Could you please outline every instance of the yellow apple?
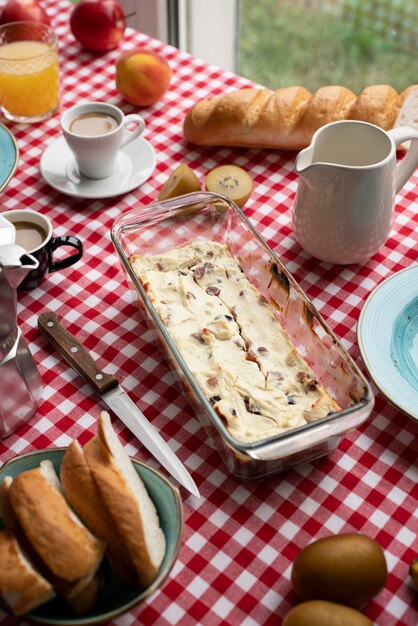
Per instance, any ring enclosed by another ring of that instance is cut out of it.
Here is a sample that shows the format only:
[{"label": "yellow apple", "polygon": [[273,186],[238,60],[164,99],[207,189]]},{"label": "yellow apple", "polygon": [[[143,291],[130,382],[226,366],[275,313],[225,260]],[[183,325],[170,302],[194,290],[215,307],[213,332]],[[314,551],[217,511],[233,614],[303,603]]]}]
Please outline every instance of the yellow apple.
[{"label": "yellow apple", "polygon": [[168,63],[165,59],[153,52],[137,48],[123,53],[116,62],[116,87],[121,96],[130,103],[140,106],[149,106],[161,99],[168,89],[172,78],[172,71]]}]

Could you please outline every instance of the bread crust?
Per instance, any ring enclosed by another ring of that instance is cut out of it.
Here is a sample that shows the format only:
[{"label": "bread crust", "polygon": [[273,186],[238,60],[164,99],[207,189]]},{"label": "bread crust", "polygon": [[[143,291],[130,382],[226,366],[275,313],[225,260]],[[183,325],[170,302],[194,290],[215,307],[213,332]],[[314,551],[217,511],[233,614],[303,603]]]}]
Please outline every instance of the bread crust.
[{"label": "bread crust", "polygon": [[86,577],[92,577],[97,570],[102,560],[104,552],[104,544],[94,537],[85,526],[77,522],[63,495],[48,482],[40,468],[36,468],[23,472],[15,477],[10,487],[10,502],[14,513],[26,537],[40,557],[54,575],[71,582]]},{"label": "bread crust", "polygon": [[[152,583],[159,570],[165,551],[165,538],[160,528],[155,508],[144,487],[140,499],[143,503],[139,504],[139,498],[135,497],[127,475],[117,457],[123,449],[116,451],[114,447],[116,442],[112,442],[110,418],[106,412],[102,412],[98,426],[98,433],[84,448],[85,455],[95,480],[114,522],[130,553],[136,572],[138,581],[141,585],[148,586]],[[143,504],[147,498],[154,514],[147,517],[144,514]],[[154,549],[158,543],[158,558],[153,557]],[[150,533],[152,535],[153,547],[149,542]],[[125,458],[130,462],[129,457]]]},{"label": "bread crust", "polygon": [[389,85],[373,85],[365,88],[353,104],[350,111],[349,118],[368,122],[376,125],[386,130],[392,129],[398,113],[400,100],[399,95],[395,89]]},{"label": "bread crust", "polygon": [[369,122],[388,130],[392,128],[408,93],[417,86],[413,85],[400,94],[390,85],[368,85],[359,96],[343,86],[323,86],[313,93],[300,86],[282,88],[275,91],[249,88],[232,92],[222,96],[204,99],[196,103],[189,111],[184,120],[183,133],[185,140],[198,145],[299,150],[309,145],[315,131],[324,124],[344,119],[354,119]]},{"label": "bread crust", "polygon": [[112,569],[126,585],[135,582],[135,569],[128,550],[119,533],[118,529],[114,523],[104,500],[93,478],[91,470],[88,464],[83,451],[78,441],[73,441],[66,451],[62,460],[60,471],[60,477],[65,495],[73,509],[92,533],[106,543],[106,549]]},{"label": "bread crust", "polygon": [[87,575],[80,578],[75,581],[70,581],[55,574],[41,557],[26,535],[12,507],[10,495],[10,488],[13,478],[6,476],[3,481],[0,492],[0,502],[3,521],[7,529],[12,530],[18,541],[23,551],[27,554],[31,561],[44,578],[50,582],[53,587],[68,603],[77,613],[85,612],[93,607],[101,581],[101,577],[96,573]]},{"label": "bread crust", "polygon": [[0,592],[15,615],[21,615],[30,611],[50,600],[56,595],[51,584],[36,571],[24,555],[14,534],[9,530],[0,530]]}]

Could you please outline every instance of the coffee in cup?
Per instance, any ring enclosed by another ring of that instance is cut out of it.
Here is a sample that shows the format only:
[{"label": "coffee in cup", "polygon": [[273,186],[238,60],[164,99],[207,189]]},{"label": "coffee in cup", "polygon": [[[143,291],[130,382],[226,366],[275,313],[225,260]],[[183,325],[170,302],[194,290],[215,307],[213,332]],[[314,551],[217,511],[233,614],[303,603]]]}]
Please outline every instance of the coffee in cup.
[{"label": "coffee in cup", "polygon": [[[15,227],[15,243],[20,246],[38,260],[39,266],[28,274],[19,286],[18,290],[27,290],[37,287],[41,282],[48,272],[52,272],[64,269],[74,264],[82,257],[83,251],[82,242],[76,237],[69,235],[54,237],[52,231],[52,222],[45,216],[29,209],[5,211],[2,215]],[[63,245],[73,249],[73,253],[59,260],[54,260],[53,252]]]},{"label": "coffee in cup", "polygon": [[72,121],[69,130],[73,133],[84,136],[99,136],[104,135],[116,129],[118,125],[117,119],[105,112],[93,111],[81,114]]},{"label": "coffee in cup", "polygon": [[145,122],[139,114],[130,114],[125,116],[121,109],[111,104],[100,102],[86,102],[74,106],[66,111],[61,117],[61,128],[66,141],[75,158],[79,172],[83,176],[93,179],[102,179],[111,175],[115,170],[118,153],[120,149],[141,135],[145,128]]}]

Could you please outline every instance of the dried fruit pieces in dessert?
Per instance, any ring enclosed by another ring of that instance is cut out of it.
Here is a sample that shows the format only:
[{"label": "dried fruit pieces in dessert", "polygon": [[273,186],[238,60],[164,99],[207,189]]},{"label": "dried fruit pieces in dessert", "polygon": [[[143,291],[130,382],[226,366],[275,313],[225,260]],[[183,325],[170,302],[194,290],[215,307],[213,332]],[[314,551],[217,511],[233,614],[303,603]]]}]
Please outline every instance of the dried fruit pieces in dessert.
[{"label": "dried fruit pieces in dessert", "polygon": [[212,241],[199,241],[149,257],[134,256],[131,260],[134,271],[142,282],[150,300],[174,341],[196,381],[234,438],[245,443],[259,441],[325,416],[341,409],[317,379],[304,359],[296,352],[288,336],[264,297],[248,280],[226,246]]}]

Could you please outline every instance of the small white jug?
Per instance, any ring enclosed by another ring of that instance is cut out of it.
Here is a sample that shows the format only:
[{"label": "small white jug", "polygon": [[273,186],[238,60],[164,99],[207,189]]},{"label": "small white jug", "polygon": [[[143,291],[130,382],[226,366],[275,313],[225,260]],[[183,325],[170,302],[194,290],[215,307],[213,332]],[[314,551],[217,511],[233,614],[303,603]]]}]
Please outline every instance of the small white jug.
[{"label": "small white jug", "polygon": [[[405,126],[387,131],[366,122],[344,120],[328,124],[320,128],[314,135],[310,146],[299,153],[296,160],[296,171],[301,175],[293,209],[293,229],[296,239],[305,251],[325,262],[339,264],[363,263],[372,257],[386,242],[392,226],[396,194],[411,176],[418,165],[418,131]],[[407,155],[396,165],[396,147],[411,139],[411,143]]]}]

